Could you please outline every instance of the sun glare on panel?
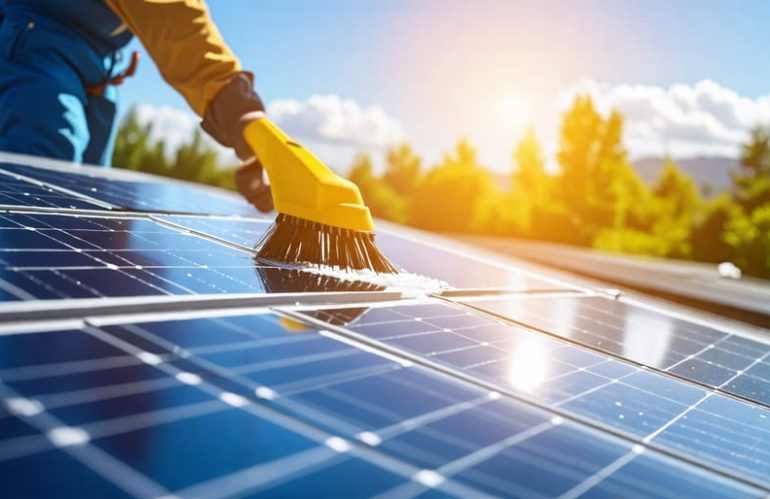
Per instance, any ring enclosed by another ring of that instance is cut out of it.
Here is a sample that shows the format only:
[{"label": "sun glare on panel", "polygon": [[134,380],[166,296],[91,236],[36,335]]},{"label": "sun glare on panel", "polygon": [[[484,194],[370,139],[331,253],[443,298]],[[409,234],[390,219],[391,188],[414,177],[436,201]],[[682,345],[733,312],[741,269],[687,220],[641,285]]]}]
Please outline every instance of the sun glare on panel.
[{"label": "sun glare on panel", "polygon": [[516,347],[515,351],[509,362],[508,381],[516,389],[527,392],[532,392],[546,379],[547,369],[547,353],[543,343],[534,339],[524,341]]}]

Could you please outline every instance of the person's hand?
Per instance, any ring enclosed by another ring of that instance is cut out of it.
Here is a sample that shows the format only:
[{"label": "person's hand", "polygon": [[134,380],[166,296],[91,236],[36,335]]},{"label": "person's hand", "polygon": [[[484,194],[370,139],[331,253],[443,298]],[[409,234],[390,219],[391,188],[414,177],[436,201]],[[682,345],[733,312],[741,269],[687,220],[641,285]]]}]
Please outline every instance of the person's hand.
[{"label": "person's hand", "polygon": [[201,123],[202,128],[221,144],[234,149],[242,164],[235,174],[235,182],[239,192],[253,205],[262,212],[269,212],[274,208],[270,186],[266,183],[262,166],[243,137],[243,130],[246,125],[265,111],[261,100],[252,87],[252,76],[244,71],[236,76],[220,90],[209,105]]},{"label": "person's hand", "polygon": [[252,156],[252,160],[243,164],[235,173],[235,181],[238,191],[253,205],[261,212],[268,212],[273,210],[273,201],[270,186],[265,181],[262,166],[256,158]]}]

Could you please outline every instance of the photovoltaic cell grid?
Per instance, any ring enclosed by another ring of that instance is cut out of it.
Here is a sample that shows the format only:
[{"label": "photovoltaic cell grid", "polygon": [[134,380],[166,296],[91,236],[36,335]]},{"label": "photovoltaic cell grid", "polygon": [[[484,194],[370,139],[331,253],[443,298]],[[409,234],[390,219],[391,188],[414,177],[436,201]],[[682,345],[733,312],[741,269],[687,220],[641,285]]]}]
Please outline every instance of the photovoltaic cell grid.
[{"label": "photovoltaic cell grid", "polygon": [[571,340],[609,354],[634,361],[770,407],[770,345],[765,343],[666,315],[635,305],[601,297],[553,298],[541,300],[487,300],[467,303],[510,319]]},{"label": "photovoltaic cell grid", "polygon": [[[514,291],[568,290],[570,286],[548,279],[535,277],[522,270],[477,258],[470,254],[463,254],[454,250],[450,246],[440,247],[422,242],[417,242],[391,231],[378,229],[376,236],[376,243],[383,252],[406,271],[444,281],[451,287],[471,289],[497,288]],[[199,217],[160,217],[158,218],[247,248],[254,248],[256,243],[269,226],[270,221],[239,219],[203,219]]]},{"label": "photovoltaic cell grid", "polygon": [[24,176],[49,185],[67,189],[123,209],[156,212],[182,212],[208,214],[258,216],[258,212],[246,202],[234,196],[214,193],[207,189],[198,188],[193,185],[170,181],[126,180],[119,178],[109,178],[104,170],[91,167],[81,167],[74,172],[70,172],[6,162],[1,162],[0,170],[11,173]]},{"label": "photovoltaic cell grid", "polygon": [[316,291],[323,290],[356,290],[371,289],[370,285],[320,276],[304,272],[255,263],[251,253],[239,250],[141,218],[107,218],[24,213],[0,213],[0,286],[4,300],[81,298],[133,296]]},{"label": "photovoltaic cell grid", "polygon": [[[0,336],[0,392],[5,404],[0,416],[0,475],[15,478],[3,486],[10,496],[79,494],[85,489],[100,495],[224,497],[256,493],[271,497],[322,496],[413,496],[430,491],[445,496],[557,496],[689,497],[705,494],[728,497],[762,495],[762,491],[623,439],[613,437],[548,411],[442,375],[395,357],[379,354],[341,337],[262,312],[244,316],[170,320],[133,324],[94,323],[78,330],[7,333]],[[38,479],[41,470],[67,470],[57,481]]]},{"label": "photovoltaic cell grid", "polygon": [[443,304],[417,306],[400,305],[384,307],[328,309],[304,312],[308,316],[337,325],[398,350],[432,361],[475,379],[484,380],[495,389],[525,396],[530,400],[591,420],[633,437],[642,445],[652,444],[724,470],[763,483],[770,474],[770,450],[761,443],[770,441],[770,410],[619,360],[604,356],[531,330],[503,323],[459,307]]},{"label": "photovoltaic cell grid", "polygon": [[[456,305],[426,299],[424,305],[352,306],[304,312],[309,321],[328,321],[330,333],[272,314],[134,323],[129,315],[110,321],[91,319],[83,329],[25,332],[6,327],[0,334],[0,480],[13,496],[43,495],[162,496],[307,495],[383,495],[624,497],[763,496],[770,492],[765,364],[764,344],[603,298],[558,299],[541,296],[510,315],[510,299],[468,302],[547,333],[503,323]],[[11,211],[0,215],[0,301],[94,297],[359,290],[381,288],[254,261],[252,249],[269,220],[183,214],[256,215],[239,201],[183,184],[86,169],[77,173],[4,162],[0,167],[0,204]],[[571,286],[405,233],[380,229],[378,246],[407,270],[443,280],[460,289],[498,288],[513,291],[573,290]],[[108,208],[112,205],[149,213],[114,213],[100,217],[72,210]],[[71,216],[21,212],[8,206],[64,210]],[[41,480],[41,469],[62,471]]]},{"label": "photovoltaic cell grid", "polygon": [[78,209],[104,209],[104,207],[76,196],[64,193],[42,185],[38,185],[15,177],[0,171],[0,205],[19,207],[32,207]]}]

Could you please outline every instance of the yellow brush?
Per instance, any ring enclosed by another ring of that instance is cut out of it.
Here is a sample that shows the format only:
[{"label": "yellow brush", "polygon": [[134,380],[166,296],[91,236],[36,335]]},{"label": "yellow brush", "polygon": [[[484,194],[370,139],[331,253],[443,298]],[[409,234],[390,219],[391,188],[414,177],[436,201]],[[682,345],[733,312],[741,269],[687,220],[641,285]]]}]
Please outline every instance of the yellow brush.
[{"label": "yellow brush", "polygon": [[397,273],[397,269],[378,249],[374,242],[374,226],[369,209],[365,206],[358,187],[351,182],[338,176],[301,145],[291,139],[266,117],[262,116],[245,127],[243,135],[270,177],[274,207],[279,214],[274,224],[263,237],[257,248],[259,257],[290,263],[306,263],[343,269],[368,269],[378,273]]}]

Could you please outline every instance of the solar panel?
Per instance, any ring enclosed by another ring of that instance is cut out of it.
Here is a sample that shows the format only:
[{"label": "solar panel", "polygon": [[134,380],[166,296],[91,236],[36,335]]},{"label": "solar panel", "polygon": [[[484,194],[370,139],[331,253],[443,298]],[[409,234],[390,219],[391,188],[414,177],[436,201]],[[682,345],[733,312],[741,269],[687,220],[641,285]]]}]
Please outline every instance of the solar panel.
[{"label": "solar panel", "polygon": [[84,195],[115,207],[132,210],[162,212],[180,212],[234,215],[256,215],[258,211],[234,194],[219,192],[189,184],[150,180],[145,176],[132,177],[125,172],[107,172],[103,169],[91,167],[79,167],[68,165],[59,168],[49,167],[37,167],[5,161],[0,163],[0,170],[29,178],[47,185],[56,186]]},{"label": "solar panel", "polygon": [[732,327],[714,326],[621,298],[614,301],[563,276],[477,254],[448,240],[378,222],[377,242],[385,253],[404,269],[447,282],[446,287],[389,287],[386,281],[258,260],[253,247],[270,222],[234,196],[148,176],[0,155],[0,362],[0,491],[7,497],[240,497],[357,496],[564,497],[766,497],[770,491],[769,367],[765,340]]},{"label": "solar panel", "polygon": [[[9,331],[0,336],[2,351],[10,354],[0,361],[0,375],[7,414],[0,419],[0,428],[27,426],[23,431],[4,431],[0,456],[0,473],[34,462],[37,467],[80,463],[85,482],[106,493],[189,496],[306,493],[314,482],[329,493],[416,495],[432,489],[441,494],[481,497],[488,495],[577,495],[601,483],[615,494],[654,494],[660,485],[639,483],[632,467],[649,467],[675,475],[682,493],[756,494],[760,492],[731,478],[708,473],[676,458],[606,434],[554,413],[443,375],[336,335],[258,309],[244,316],[196,318],[154,317],[151,322],[122,323],[122,318],[91,319],[81,329]],[[16,480],[9,491],[21,494],[54,492],[49,485]],[[77,486],[65,479],[59,492]]]},{"label": "solar panel", "polygon": [[[464,309],[440,303],[417,306],[397,305],[349,309],[328,309],[304,312],[308,316],[335,324],[397,350],[411,354],[446,367],[465,377],[484,380],[494,389],[522,394],[540,403],[561,408],[577,416],[597,421],[624,434],[634,435],[639,444],[656,444],[673,452],[682,452],[729,472],[760,480],[770,474],[770,453],[755,444],[770,438],[770,410],[733,399],[696,385],[688,384],[625,362],[597,354],[531,330],[506,324]],[[726,441],[733,442],[730,446],[722,445]]]},{"label": "solar panel", "polygon": [[232,248],[211,240],[174,229],[144,218],[112,218],[31,213],[0,213],[0,286],[11,299],[49,299],[165,295],[284,292],[332,290],[341,291],[372,290],[377,286],[257,263],[251,253]]},{"label": "solar panel", "polygon": [[487,300],[468,303],[516,321],[613,355],[717,389],[770,407],[770,344],[683,319],[619,300],[602,297],[554,297],[548,299],[531,301],[509,300]]}]

